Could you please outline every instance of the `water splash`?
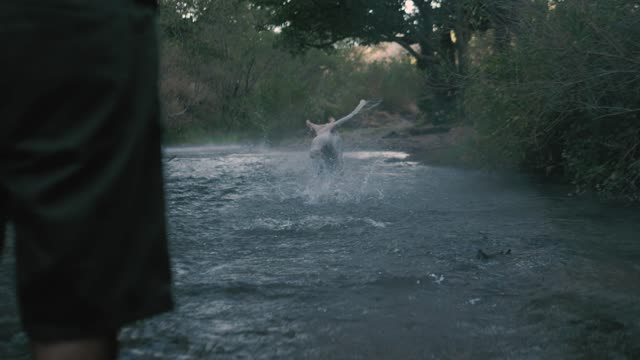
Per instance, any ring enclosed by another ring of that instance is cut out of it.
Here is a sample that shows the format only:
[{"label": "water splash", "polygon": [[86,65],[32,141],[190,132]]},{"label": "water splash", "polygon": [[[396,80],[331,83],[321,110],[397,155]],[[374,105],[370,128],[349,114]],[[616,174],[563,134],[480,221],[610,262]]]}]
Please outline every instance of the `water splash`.
[{"label": "water splash", "polygon": [[375,228],[385,228],[389,224],[382,221],[375,220],[368,217],[334,216],[309,215],[294,219],[280,219],[268,217],[257,218],[247,223],[233,226],[235,230],[257,230],[280,231],[292,231],[315,230],[319,230],[327,228],[335,228],[359,226],[367,226]]},{"label": "water splash", "polygon": [[[385,166],[391,166],[386,161],[390,159],[406,159],[408,154],[400,152],[375,151],[345,152],[345,169],[339,173],[323,172],[317,175],[313,173],[305,178],[305,185],[302,194],[308,204],[317,204],[330,202],[341,203],[359,203],[363,200],[372,198],[382,200],[385,196],[385,187],[375,183],[377,173]],[[366,162],[363,167],[359,162]]]}]

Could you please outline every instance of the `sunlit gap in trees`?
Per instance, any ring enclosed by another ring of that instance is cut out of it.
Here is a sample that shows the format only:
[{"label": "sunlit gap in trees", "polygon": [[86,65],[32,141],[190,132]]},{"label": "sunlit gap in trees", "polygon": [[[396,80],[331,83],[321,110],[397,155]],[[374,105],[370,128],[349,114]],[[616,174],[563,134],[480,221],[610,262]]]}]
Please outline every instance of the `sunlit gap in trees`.
[{"label": "sunlit gap in trees", "polygon": [[193,2],[177,1],[175,3],[176,11],[180,14],[183,19],[189,19],[195,22],[198,18],[198,14],[206,10],[206,5],[202,5],[200,1],[196,0],[191,1]]},{"label": "sunlit gap in trees", "polygon": [[[414,14],[418,12],[418,10],[413,0],[405,0],[403,10],[408,14]],[[442,0],[416,0],[419,1],[430,1],[432,8],[440,8],[441,6]],[[452,29],[450,32],[450,36],[453,43],[456,43],[457,39],[455,32]],[[433,25],[434,32],[438,30],[437,26]],[[549,0],[552,1],[554,0]],[[416,22],[417,24],[417,19]]]},{"label": "sunlit gap in trees", "polygon": [[[418,10],[413,0],[406,0],[404,3],[404,11],[408,14],[414,14],[418,12]],[[416,0],[419,1],[430,1],[432,9],[433,8],[440,8],[441,6],[442,0]]]},{"label": "sunlit gap in trees", "polygon": [[283,28],[284,28],[290,25],[290,23],[291,22],[287,21],[282,24],[283,25],[277,26],[269,26],[270,30],[277,34],[281,33]]}]

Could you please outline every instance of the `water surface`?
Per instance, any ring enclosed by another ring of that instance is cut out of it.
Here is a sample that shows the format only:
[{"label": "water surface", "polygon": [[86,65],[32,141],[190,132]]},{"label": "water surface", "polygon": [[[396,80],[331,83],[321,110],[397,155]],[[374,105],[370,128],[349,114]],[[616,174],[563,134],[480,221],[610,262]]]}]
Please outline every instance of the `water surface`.
[{"label": "water surface", "polygon": [[[123,359],[636,359],[640,357],[640,215],[636,209],[607,205],[591,199],[576,199],[522,177],[426,166],[409,161],[406,154],[393,152],[347,152],[343,174],[316,177],[305,152],[282,152],[246,147],[168,148],[166,169],[170,229],[177,311],[125,328],[121,334]],[[0,276],[0,359],[25,359],[26,340],[19,330],[12,297],[11,258],[6,258]],[[476,258],[478,248],[490,254],[510,249],[512,254],[485,260]]]}]

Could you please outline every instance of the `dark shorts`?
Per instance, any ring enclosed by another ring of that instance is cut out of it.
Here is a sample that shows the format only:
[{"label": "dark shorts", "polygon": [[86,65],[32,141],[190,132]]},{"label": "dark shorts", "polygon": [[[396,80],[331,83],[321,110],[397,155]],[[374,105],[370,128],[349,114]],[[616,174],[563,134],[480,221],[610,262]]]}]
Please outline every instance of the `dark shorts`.
[{"label": "dark shorts", "polygon": [[124,324],[172,309],[171,280],[166,236],[157,77],[157,44],[154,8],[140,1],[128,0],[20,0],[0,2],[0,80],[0,249],[3,241],[5,224],[10,220],[15,228],[18,297],[22,322],[27,334],[35,341],[58,341],[97,336],[115,331]]}]

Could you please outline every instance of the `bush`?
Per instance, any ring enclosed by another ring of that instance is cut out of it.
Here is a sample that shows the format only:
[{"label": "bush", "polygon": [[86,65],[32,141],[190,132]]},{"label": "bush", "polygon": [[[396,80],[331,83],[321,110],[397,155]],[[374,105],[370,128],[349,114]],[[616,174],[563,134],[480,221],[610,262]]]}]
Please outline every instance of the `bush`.
[{"label": "bush", "polygon": [[500,159],[500,163],[516,164],[525,168],[571,180],[580,190],[595,189],[604,193],[636,197],[640,191],[640,24],[640,8],[634,0],[565,0],[550,8],[545,0],[533,2],[528,6],[521,8],[514,29],[515,36],[512,45],[503,51],[490,53],[479,62],[478,72],[467,92],[466,101],[467,112],[473,116],[480,135],[479,145],[488,158]]}]

